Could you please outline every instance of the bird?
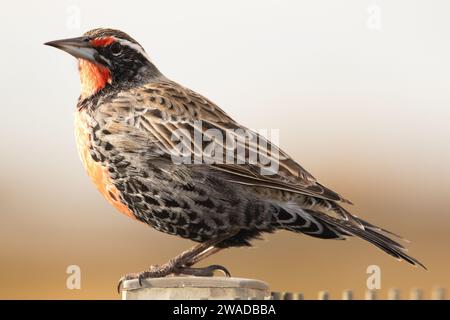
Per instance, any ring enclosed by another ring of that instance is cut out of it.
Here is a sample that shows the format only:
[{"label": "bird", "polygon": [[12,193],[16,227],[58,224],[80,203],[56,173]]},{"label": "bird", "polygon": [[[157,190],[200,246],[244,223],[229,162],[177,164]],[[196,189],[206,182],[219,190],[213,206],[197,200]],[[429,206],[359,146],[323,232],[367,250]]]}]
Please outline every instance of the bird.
[{"label": "bird", "polygon": [[142,272],[130,273],[121,278],[119,285],[128,279],[142,279],[172,275],[212,276],[218,270],[230,277],[230,272],[222,265],[194,267],[200,261],[226,248],[252,246],[252,240],[261,238],[263,234],[283,230],[323,239],[345,239],[355,236],[369,242],[393,257],[427,269],[421,262],[406,253],[407,249],[398,241],[398,235],[368,222],[350,212],[346,207],[353,203],[323,185],[285,152],[262,135],[241,125],[208,98],[171,80],[161,73],[138,42],[123,31],[107,28],[95,28],[76,38],[51,41],[44,44],[65,51],[77,59],[81,85],[81,92],[76,106],[75,119],[75,134],[78,151],[85,169],[99,191],[120,212],[161,232],[191,240],[197,244],[163,264],[151,266]]}]

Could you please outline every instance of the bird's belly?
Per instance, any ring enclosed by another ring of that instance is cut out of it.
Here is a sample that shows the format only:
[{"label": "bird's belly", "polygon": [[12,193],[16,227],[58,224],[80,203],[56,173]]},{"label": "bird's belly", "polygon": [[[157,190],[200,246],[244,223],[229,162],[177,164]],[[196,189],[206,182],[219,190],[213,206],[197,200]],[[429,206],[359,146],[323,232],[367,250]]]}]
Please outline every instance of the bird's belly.
[{"label": "bird's belly", "polygon": [[135,217],[131,210],[121,201],[120,192],[114,185],[109,175],[108,168],[101,163],[93,159],[90,152],[92,147],[91,136],[87,119],[88,117],[85,110],[76,111],[75,118],[75,134],[78,152],[81,160],[86,171],[93,182],[102,195],[118,210],[122,213],[134,219]]}]

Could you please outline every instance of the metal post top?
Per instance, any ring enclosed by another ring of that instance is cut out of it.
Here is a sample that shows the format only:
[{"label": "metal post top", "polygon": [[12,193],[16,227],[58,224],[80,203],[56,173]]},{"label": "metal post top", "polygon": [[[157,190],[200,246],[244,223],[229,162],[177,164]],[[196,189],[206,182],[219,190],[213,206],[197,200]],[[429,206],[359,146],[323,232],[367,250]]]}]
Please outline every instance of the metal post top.
[{"label": "metal post top", "polygon": [[124,291],[136,290],[146,288],[241,288],[261,290],[269,290],[268,284],[259,280],[242,278],[226,277],[206,277],[184,276],[168,276],[170,277],[158,278],[148,278],[142,280],[142,287],[139,283],[137,279],[127,280],[123,282],[122,289]]}]

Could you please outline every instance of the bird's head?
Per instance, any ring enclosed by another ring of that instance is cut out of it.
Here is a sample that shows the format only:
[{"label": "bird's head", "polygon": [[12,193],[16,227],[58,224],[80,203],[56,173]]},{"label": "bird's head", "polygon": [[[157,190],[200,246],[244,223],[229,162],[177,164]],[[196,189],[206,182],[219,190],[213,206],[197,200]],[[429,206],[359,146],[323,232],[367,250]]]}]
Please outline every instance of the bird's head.
[{"label": "bird's head", "polygon": [[118,30],[98,28],[88,31],[81,37],[52,41],[45,43],[45,45],[53,46],[66,52],[77,58],[79,62],[79,70],[82,89],[81,96],[83,98],[90,97],[107,86],[129,86],[144,80],[148,77],[156,77],[161,75],[157,69],[150,61],[146,53],[140,44],[124,32]]}]

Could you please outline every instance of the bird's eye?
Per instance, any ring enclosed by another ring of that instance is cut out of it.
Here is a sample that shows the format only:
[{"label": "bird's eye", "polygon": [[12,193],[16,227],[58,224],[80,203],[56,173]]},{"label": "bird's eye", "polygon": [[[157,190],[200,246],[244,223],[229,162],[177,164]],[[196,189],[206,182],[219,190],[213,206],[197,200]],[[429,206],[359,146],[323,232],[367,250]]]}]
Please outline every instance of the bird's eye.
[{"label": "bird's eye", "polygon": [[119,42],[115,42],[111,45],[110,50],[113,55],[119,55],[122,51],[122,47],[120,43]]}]

